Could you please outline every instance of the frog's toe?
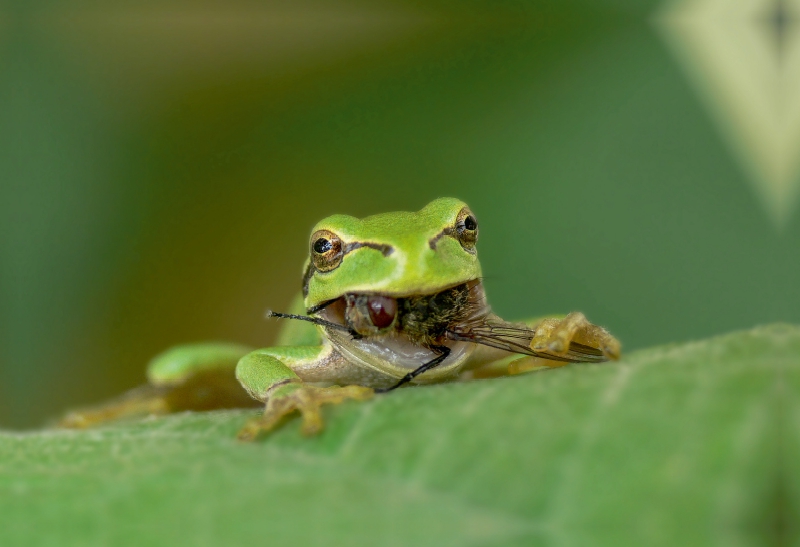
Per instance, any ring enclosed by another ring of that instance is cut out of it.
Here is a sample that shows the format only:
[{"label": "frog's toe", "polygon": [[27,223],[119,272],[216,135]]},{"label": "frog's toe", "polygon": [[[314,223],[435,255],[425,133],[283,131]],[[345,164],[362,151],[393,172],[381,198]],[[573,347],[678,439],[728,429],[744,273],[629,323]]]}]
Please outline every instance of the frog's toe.
[{"label": "frog's toe", "polygon": [[574,322],[570,316],[562,320],[556,319],[547,319],[540,322],[535,328],[535,333],[530,343],[530,347],[534,352],[560,355],[564,354],[569,350],[569,345],[575,333]]},{"label": "frog's toe", "polygon": [[553,320],[546,320],[537,325],[535,332],[530,344],[531,349],[536,352],[543,353],[549,350],[551,338],[551,334],[555,325]]},{"label": "frog's toe", "polygon": [[313,436],[325,429],[320,410],[322,403],[339,404],[348,399],[363,400],[370,399],[374,394],[374,390],[363,386],[352,385],[343,387],[335,386],[324,388],[312,387],[297,391],[297,396],[299,400],[298,408],[302,414],[303,424],[301,430],[304,435]]},{"label": "frog's toe", "polygon": [[249,442],[254,440],[258,436],[260,432],[264,431],[264,420],[257,418],[248,421],[240,430],[237,435],[237,439],[244,442]]},{"label": "frog's toe", "polygon": [[317,405],[309,405],[308,407],[304,407],[301,409],[302,419],[301,433],[306,436],[313,436],[319,434],[324,428],[324,423],[321,416],[320,407]]},{"label": "frog's toe", "polygon": [[621,343],[606,331],[601,344],[601,349],[606,357],[612,360],[619,360],[621,353]]},{"label": "frog's toe", "polygon": [[262,433],[270,431],[278,425],[286,413],[282,413],[266,410],[262,416],[248,420],[238,433],[237,438],[241,441],[249,442],[254,440]]},{"label": "frog's toe", "polygon": [[582,345],[598,349],[606,359],[615,360],[619,359],[621,352],[621,343],[605,329],[596,325],[588,324],[576,332],[572,341]]},{"label": "frog's toe", "polygon": [[325,428],[321,413],[321,405],[326,404],[338,404],[348,399],[365,400],[373,396],[374,390],[366,387],[353,385],[344,387],[335,386],[327,387],[303,386],[283,396],[272,398],[268,401],[264,414],[260,417],[248,421],[239,433],[238,438],[243,441],[250,441],[256,438],[260,433],[272,430],[288,415],[295,411],[300,411],[302,419],[301,433],[309,436],[318,434]]}]

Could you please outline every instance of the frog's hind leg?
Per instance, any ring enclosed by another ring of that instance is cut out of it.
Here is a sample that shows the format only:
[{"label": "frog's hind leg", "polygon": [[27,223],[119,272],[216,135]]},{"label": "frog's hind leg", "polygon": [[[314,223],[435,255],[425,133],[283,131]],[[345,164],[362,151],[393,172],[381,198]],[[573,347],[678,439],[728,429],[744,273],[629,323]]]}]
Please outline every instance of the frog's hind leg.
[{"label": "frog's hind leg", "polygon": [[70,412],[57,423],[60,427],[81,428],[128,416],[159,415],[188,410],[209,410],[227,408],[252,407],[258,405],[240,385],[235,377],[234,370],[239,359],[250,351],[250,347],[224,343],[204,343],[175,347],[159,355],[149,363],[147,373],[149,384],[134,389],[113,400],[97,406]]}]

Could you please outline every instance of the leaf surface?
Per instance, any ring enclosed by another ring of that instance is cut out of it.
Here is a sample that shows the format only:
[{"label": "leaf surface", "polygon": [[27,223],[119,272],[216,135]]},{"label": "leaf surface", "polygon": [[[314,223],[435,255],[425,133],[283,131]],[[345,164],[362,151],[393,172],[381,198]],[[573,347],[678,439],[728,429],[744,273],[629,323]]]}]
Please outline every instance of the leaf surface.
[{"label": "leaf surface", "polygon": [[775,325],[698,342],[637,351],[614,364],[578,365],[507,378],[403,389],[365,403],[349,403],[326,409],[328,428],[319,438],[302,438],[296,419],[257,443],[241,444],[233,437],[251,411],[191,413],[111,425],[89,431],[44,431],[0,434],[0,545],[435,545],[785,545],[797,540],[800,445],[800,327]]}]

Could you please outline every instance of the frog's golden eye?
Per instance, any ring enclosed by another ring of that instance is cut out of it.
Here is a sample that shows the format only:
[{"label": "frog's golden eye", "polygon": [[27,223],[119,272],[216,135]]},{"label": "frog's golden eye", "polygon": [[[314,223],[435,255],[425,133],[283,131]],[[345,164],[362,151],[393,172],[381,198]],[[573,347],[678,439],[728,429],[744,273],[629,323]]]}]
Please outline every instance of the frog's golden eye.
[{"label": "frog's golden eye", "polygon": [[456,236],[464,249],[473,253],[478,237],[478,223],[473,213],[465,206],[459,213],[456,220],[455,229]]},{"label": "frog's golden eye", "polygon": [[315,268],[319,271],[324,272],[330,271],[338,267],[341,262],[344,255],[342,241],[337,235],[327,230],[320,230],[311,235],[310,246],[310,255]]}]

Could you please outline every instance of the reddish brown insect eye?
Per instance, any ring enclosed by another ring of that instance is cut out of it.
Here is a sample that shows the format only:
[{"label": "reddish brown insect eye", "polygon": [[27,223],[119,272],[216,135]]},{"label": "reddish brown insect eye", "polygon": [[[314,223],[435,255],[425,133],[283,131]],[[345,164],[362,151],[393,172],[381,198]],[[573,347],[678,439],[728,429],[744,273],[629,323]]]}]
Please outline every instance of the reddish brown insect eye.
[{"label": "reddish brown insect eye", "polygon": [[397,311],[397,303],[395,299],[381,296],[370,296],[368,303],[369,316],[372,323],[377,328],[382,329],[390,326],[394,321]]}]

